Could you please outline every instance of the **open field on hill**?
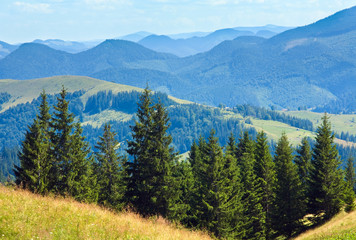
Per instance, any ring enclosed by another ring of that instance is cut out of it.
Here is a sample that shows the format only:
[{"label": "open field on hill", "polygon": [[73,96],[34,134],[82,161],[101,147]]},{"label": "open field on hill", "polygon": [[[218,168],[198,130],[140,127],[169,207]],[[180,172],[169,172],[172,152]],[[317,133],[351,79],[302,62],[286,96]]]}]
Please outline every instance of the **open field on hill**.
[{"label": "open field on hill", "polygon": [[155,220],[144,219],[133,213],[123,213],[117,214],[92,204],[86,204],[80,203],[67,199],[39,196],[26,191],[4,187],[0,185],[0,239],[107,239],[193,239],[210,239],[207,234],[177,228],[163,219],[159,218]]},{"label": "open field on hill", "polygon": [[298,145],[304,137],[314,137],[315,133],[305,130],[294,127],[287,124],[276,121],[268,120],[264,120],[252,119],[252,124],[251,126],[255,127],[258,131],[262,130],[266,132],[267,136],[275,141],[278,141],[284,131],[286,134],[292,145]]},{"label": "open field on hill", "polygon": [[308,231],[295,238],[295,240],[338,240],[336,239],[351,240],[356,239],[356,211],[350,213],[342,212],[340,213],[332,219],[321,226],[314,229]]},{"label": "open field on hill", "polygon": [[[356,114],[328,114],[330,118],[330,121],[332,125],[332,129],[336,132],[341,133],[342,131],[344,132],[348,132],[351,134],[356,134]],[[318,113],[307,111],[288,111],[283,113],[300,118],[307,119],[313,122],[314,127],[318,126],[321,118],[324,113]]]},{"label": "open field on hill", "polygon": [[[87,101],[88,97],[93,95],[101,91],[106,91],[111,90],[114,94],[119,92],[142,91],[141,88],[120,84],[110,82],[88,77],[80,76],[55,76],[55,77],[26,80],[16,80],[6,79],[0,80],[0,93],[6,92],[11,95],[10,100],[2,105],[0,112],[2,112],[18,104],[29,102],[38,97],[43,90],[45,90],[47,94],[58,94],[63,86],[70,92],[73,92],[82,90],[86,92],[80,97],[84,105]],[[182,104],[189,104],[189,101],[179,99],[169,96],[172,100]]]},{"label": "open field on hill", "polygon": [[88,77],[76,76],[56,76],[58,77],[43,78],[39,79],[27,80],[10,80],[8,79],[0,80],[0,92],[5,92],[11,95],[11,99],[6,103],[3,103],[1,113],[10,107],[11,107],[21,103],[31,102],[34,99],[38,97],[43,90],[45,90],[47,94],[58,94],[63,86],[70,92],[76,92],[74,91],[84,90],[85,94],[81,97],[84,103],[86,103],[87,98],[93,94],[102,91],[109,89],[115,93],[123,91],[133,91],[131,90],[141,91],[140,88],[133,87],[125,85],[113,83],[92,78]]}]

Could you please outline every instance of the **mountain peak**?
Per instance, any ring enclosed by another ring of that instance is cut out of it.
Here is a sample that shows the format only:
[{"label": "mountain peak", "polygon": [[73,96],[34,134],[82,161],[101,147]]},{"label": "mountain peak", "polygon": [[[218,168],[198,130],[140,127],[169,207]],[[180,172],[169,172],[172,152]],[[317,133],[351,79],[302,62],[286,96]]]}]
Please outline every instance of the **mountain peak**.
[{"label": "mountain peak", "polygon": [[271,43],[282,40],[286,41],[294,39],[306,38],[315,37],[328,37],[332,36],[346,33],[351,31],[356,30],[356,6],[340,11],[332,15],[318,21],[309,25],[304,26],[292,29],[284,32],[271,38]]}]

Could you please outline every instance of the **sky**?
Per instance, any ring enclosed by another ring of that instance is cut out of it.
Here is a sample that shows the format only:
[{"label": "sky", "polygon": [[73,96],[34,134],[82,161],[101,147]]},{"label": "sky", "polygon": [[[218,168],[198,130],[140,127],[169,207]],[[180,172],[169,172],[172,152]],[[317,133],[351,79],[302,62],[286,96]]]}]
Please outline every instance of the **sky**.
[{"label": "sky", "polygon": [[242,26],[262,26],[268,24],[284,26],[301,26],[309,24],[336,12],[356,5],[356,0],[46,0],[0,0],[0,41],[11,43],[29,42],[38,39],[59,39],[77,41],[84,41],[115,38],[128,34],[140,31],[146,31],[157,34],[168,34],[192,32],[197,31],[210,32],[218,29]]}]

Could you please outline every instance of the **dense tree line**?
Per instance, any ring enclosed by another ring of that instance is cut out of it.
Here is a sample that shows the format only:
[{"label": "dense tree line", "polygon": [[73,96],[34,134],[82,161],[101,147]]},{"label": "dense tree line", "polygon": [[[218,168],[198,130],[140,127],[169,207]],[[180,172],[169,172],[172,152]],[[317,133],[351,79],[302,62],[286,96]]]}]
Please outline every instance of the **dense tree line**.
[{"label": "dense tree line", "polygon": [[343,132],[343,130],[340,134],[338,133],[334,133],[336,138],[337,138],[347,141],[356,143],[356,135],[351,134],[348,132]]},{"label": "dense tree line", "polygon": [[0,151],[0,183],[10,182],[14,181],[14,177],[13,166],[15,165],[19,165],[18,155],[19,147],[10,148],[6,147],[3,147]]},{"label": "dense tree line", "polygon": [[356,98],[353,92],[347,92],[343,91],[343,93],[339,96],[337,100],[334,100],[322,106],[317,107],[312,111],[316,112],[320,112],[321,113],[326,112],[334,114],[354,114],[356,111]]},{"label": "dense tree line", "polygon": [[102,135],[95,145],[95,154],[91,154],[90,146],[84,139],[81,127],[70,111],[64,88],[58,98],[52,114],[44,92],[41,96],[42,100],[38,114],[26,132],[20,153],[20,165],[16,166],[15,171],[17,184],[34,192],[43,194],[50,193],[70,196],[79,201],[94,202],[119,211],[126,206],[146,217],[161,216],[191,228],[208,230],[214,237],[232,239],[265,239],[290,238],[304,229],[302,219],[307,214],[312,214],[314,222],[319,223],[332,217],[345,206],[347,210],[353,209],[355,194],[355,167],[353,158],[348,158],[346,171],[340,169],[340,157],[333,141],[334,137],[326,113],[318,129],[314,147],[310,146],[307,140],[303,140],[295,155],[284,133],[275,146],[275,152],[272,157],[265,133],[260,131],[254,141],[246,130],[236,142],[234,134],[230,134],[226,144],[222,147],[214,129],[210,131],[208,138],[201,136],[194,140],[187,160],[178,159],[177,153],[172,144],[173,140],[168,131],[170,124],[167,108],[160,101],[154,102],[150,91],[146,88],[139,98],[136,117],[131,127],[131,139],[127,141],[128,158],[117,153],[120,143],[116,140],[110,124],[105,124]]},{"label": "dense tree line", "polygon": [[245,104],[243,105],[238,105],[233,108],[233,111],[240,114],[244,117],[250,116],[253,117],[264,120],[270,120],[282,122],[290,125],[295,127],[311,131],[313,131],[313,124],[310,120],[297,118],[292,116],[287,115],[276,111],[267,109],[262,107],[257,107]]}]

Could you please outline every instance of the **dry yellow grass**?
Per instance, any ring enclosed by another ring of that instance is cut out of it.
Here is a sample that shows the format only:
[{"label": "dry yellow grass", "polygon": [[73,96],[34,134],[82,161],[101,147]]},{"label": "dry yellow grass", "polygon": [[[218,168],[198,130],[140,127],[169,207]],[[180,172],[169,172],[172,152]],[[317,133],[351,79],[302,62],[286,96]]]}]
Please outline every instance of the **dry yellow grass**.
[{"label": "dry yellow grass", "polygon": [[190,231],[186,229],[179,229],[169,223],[163,219],[154,220],[144,219],[133,213],[123,213],[117,214],[92,204],[83,204],[72,200],[66,199],[39,196],[23,190],[16,190],[6,187],[0,186],[0,239],[163,239],[211,239],[205,233]]},{"label": "dry yellow grass", "polygon": [[314,229],[308,231],[295,238],[295,240],[323,240],[330,239],[328,240],[335,239],[347,239],[349,240],[356,239],[356,211],[350,213],[342,212],[340,213],[332,219],[321,226]]}]

